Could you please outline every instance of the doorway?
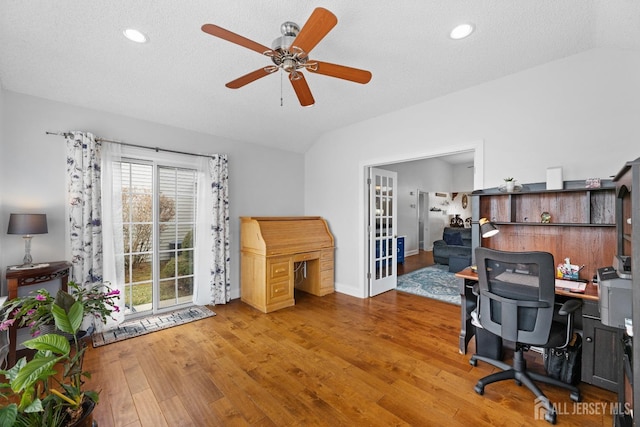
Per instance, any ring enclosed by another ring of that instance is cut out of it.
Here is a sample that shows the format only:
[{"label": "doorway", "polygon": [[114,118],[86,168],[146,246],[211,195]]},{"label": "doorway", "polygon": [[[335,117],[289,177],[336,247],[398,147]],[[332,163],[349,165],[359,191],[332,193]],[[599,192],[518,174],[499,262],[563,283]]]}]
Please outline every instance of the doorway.
[{"label": "doorway", "polygon": [[[371,288],[372,273],[371,266],[375,261],[375,253],[370,239],[371,231],[368,227],[371,216],[369,197],[369,188],[367,184],[370,170],[374,167],[378,167],[393,170],[393,166],[406,163],[417,163],[424,160],[437,158],[442,159],[447,158],[452,161],[457,161],[456,157],[465,159],[473,165],[471,169],[473,184],[473,189],[483,188],[484,173],[483,168],[484,159],[483,150],[483,140],[463,146],[446,149],[445,151],[435,152],[381,161],[375,163],[363,164],[365,182],[362,188],[364,193],[362,215],[363,225],[361,229],[364,233],[362,241],[363,267],[365,272],[363,286],[364,296],[372,297]],[[414,195],[413,204],[416,211],[413,222],[409,225],[411,229],[411,233],[415,243],[413,247],[415,252],[429,244],[428,239],[429,234],[424,232],[425,224],[421,227],[417,227],[419,205],[428,210],[429,199],[423,197],[422,202],[419,202],[420,192],[427,192],[421,190],[415,195],[416,188],[427,189],[426,185],[416,185],[411,187]],[[405,189],[399,184],[397,204],[403,204],[401,197],[410,190]],[[422,244],[418,243],[420,231],[415,228],[422,228]],[[398,226],[395,235],[403,235],[402,229]],[[402,181],[402,177],[398,176],[398,182]],[[398,224],[396,218],[394,223]],[[426,226],[428,227],[428,220]]]}]

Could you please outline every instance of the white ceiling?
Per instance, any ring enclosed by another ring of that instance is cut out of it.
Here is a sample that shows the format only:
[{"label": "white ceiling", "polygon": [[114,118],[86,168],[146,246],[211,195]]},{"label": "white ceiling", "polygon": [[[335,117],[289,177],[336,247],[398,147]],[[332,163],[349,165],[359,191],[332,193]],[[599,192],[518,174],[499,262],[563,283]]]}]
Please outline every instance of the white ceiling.
[{"label": "white ceiling", "polygon": [[[252,1],[248,0],[141,0],[119,1],[91,0],[1,0],[0,5],[0,83],[8,90],[206,133],[304,153],[323,133],[596,47],[640,48],[640,1],[634,0],[336,0],[314,2],[289,0]],[[370,70],[374,77],[366,86],[308,72],[306,78],[317,103],[311,108],[301,108],[287,79],[282,82],[283,107],[280,103],[281,79],[279,74],[268,76],[237,90],[225,88],[225,83],[270,63],[269,59],[253,51],[201,32],[204,23],[213,23],[269,47],[280,34],[280,24],[291,20],[302,26],[316,6],[326,7],[338,17],[338,25],[319,43],[310,56],[315,59]],[[460,22],[473,22],[478,30],[468,39],[453,41],[447,33]],[[132,26],[147,34],[151,42],[140,46],[123,38],[122,30]]]}]

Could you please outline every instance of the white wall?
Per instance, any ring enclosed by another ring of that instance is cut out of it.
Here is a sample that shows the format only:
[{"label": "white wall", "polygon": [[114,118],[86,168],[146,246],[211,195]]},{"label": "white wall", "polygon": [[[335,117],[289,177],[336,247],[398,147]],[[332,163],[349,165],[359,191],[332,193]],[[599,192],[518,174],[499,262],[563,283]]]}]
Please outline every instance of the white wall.
[{"label": "white wall", "polygon": [[616,173],[627,160],[640,156],[640,102],[640,55],[634,51],[595,49],[402,110],[344,128],[325,135],[305,154],[305,210],[326,217],[336,237],[336,287],[338,291],[358,296],[365,296],[364,168],[368,165],[389,163],[388,159],[398,160],[422,157],[434,152],[451,151],[482,140],[483,159],[483,177],[476,176],[474,188],[499,186],[504,176],[514,176],[520,183],[545,182],[547,166],[562,165],[565,181],[597,177],[606,178]]},{"label": "white wall", "polygon": [[[227,153],[229,158],[230,212],[231,220],[231,264],[232,298],[239,298],[239,216],[252,216],[303,215],[304,168],[303,155],[230,140],[126,117],[101,112],[6,91],[2,94],[0,114],[4,116],[4,125],[0,130],[0,223],[0,259],[2,267],[23,262],[24,248],[22,237],[5,234],[10,212],[47,213],[49,234],[34,236],[32,243],[32,254],[35,262],[69,259],[65,234],[65,204],[66,200],[65,175],[65,145],[63,136],[46,136],[45,131],[60,131],[79,130],[91,132],[98,136],[130,143],[197,153]],[[211,120],[216,120],[215,112],[211,112]]]},{"label": "white wall", "polygon": [[[405,236],[405,255],[410,255],[418,252],[418,190],[428,192],[449,192],[452,187],[453,179],[453,166],[437,158],[390,164],[380,167],[384,169],[397,172],[398,176],[397,181],[398,188],[396,197],[398,216],[398,236]],[[442,221],[448,221],[448,217],[444,216]]]}]

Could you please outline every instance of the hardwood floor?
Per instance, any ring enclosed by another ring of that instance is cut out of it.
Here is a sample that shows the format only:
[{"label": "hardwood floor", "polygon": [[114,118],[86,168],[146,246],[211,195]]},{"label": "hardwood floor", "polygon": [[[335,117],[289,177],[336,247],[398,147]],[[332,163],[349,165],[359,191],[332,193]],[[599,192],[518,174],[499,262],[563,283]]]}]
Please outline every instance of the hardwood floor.
[{"label": "hardwood floor", "polygon": [[[470,354],[458,354],[459,306],[390,290],[374,298],[360,299],[336,293],[319,298],[302,292],[296,293],[296,306],[264,314],[237,300],[213,308],[217,316],[86,351],[85,368],[93,372],[90,384],[101,390],[101,400],[94,413],[100,427],[119,426],[432,426],[545,426],[546,422],[534,419],[534,398],[526,388],[507,382],[487,386],[483,397],[472,391],[477,380],[494,370],[486,364],[469,365]],[[612,418],[608,411],[616,397],[613,393],[582,383],[583,401],[593,406],[575,409],[567,392],[543,385],[548,398],[569,414],[558,414],[558,426],[612,426]],[[585,410],[596,405],[605,404],[606,413]]]},{"label": "hardwood floor", "polygon": [[435,264],[432,251],[426,251],[420,250],[418,254],[405,257],[404,263],[398,264],[397,267],[397,275],[401,275],[406,274],[419,269]]}]

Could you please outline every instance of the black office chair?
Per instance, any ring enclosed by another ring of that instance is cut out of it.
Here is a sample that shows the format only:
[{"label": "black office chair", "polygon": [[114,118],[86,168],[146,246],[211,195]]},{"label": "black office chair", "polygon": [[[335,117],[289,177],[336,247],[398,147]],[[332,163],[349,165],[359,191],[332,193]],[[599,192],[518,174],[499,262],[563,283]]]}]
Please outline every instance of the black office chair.
[{"label": "black office chair", "polygon": [[479,295],[477,312],[479,323],[486,330],[516,344],[512,365],[480,355],[474,354],[469,361],[475,367],[479,359],[503,370],[480,379],[474,388],[477,393],[483,395],[485,385],[503,380],[514,379],[518,385],[525,384],[536,396],[536,405],[542,405],[546,410],[544,419],[555,425],[556,417],[555,408],[534,382],[536,381],[569,389],[572,401],[580,401],[580,390],[572,385],[538,373],[527,371],[523,352],[532,346],[546,348],[562,348],[568,345],[572,337],[573,313],[582,305],[579,299],[571,299],[564,304],[558,312],[562,321],[554,321],[555,289],[555,270],[553,256],[545,252],[505,252],[480,247],[475,250],[479,285],[478,290]]}]

